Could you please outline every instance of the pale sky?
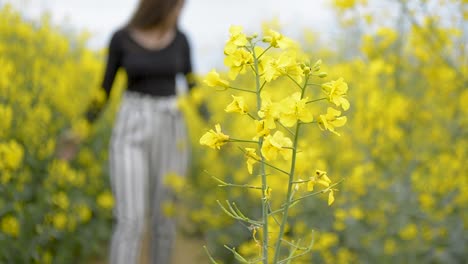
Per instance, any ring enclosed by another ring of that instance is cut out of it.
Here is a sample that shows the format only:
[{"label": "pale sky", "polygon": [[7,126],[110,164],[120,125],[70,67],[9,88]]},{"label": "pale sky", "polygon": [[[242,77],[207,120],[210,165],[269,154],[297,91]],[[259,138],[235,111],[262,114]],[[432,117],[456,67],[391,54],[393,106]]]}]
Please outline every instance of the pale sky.
[{"label": "pale sky", "polygon": [[[321,32],[321,38],[331,38],[334,20],[332,11],[328,8],[326,0],[187,0],[181,16],[180,27],[189,37],[193,50],[193,59],[196,72],[202,73],[221,66],[223,45],[228,36],[228,29],[230,25],[243,25],[246,32],[258,32],[263,21],[271,20],[276,17],[283,27],[283,33],[293,37],[298,36],[306,27]],[[136,7],[138,0],[0,0],[0,5],[10,2],[20,10],[28,17],[37,17],[46,10],[51,12],[53,21],[78,30],[88,30],[93,34],[89,44],[91,48],[100,48],[106,46],[112,32],[127,21]]]}]

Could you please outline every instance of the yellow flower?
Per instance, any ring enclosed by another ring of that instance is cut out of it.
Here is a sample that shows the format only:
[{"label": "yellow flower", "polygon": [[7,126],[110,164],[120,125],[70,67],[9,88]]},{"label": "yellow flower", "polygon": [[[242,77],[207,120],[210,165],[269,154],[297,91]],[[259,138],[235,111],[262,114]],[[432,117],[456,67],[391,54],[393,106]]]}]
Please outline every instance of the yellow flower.
[{"label": "yellow flower", "polygon": [[327,112],[325,115],[320,115],[317,122],[318,122],[319,127],[323,130],[328,130],[337,135],[340,136],[340,134],[335,131],[335,127],[340,127],[344,125],[348,119],[344,116],[340,117],[341,112],[337,110],[330,107],[328,107]]},{"label": "yellow flower", "polygon": [[245,148],[245,157],[247,158],[246,162],[249,174],[252,174],[253,170],[253,165],[261,159],[256,153],[256,149],[252,148]]},{"label": "yellow flower", "polygon": [[212,130],[212,129],[206,133],[201,137],[199,142],[201,145],[205,145],[214,149],[215,148],[220,149],[221,146],[228,142],[229,138],[229,136],[224,134],[221,132],[221,128],[219,124],[216,124],[215,127],[216,131]]},{"label": "yellow flower", "polygon": [[339,243],[338,235],[334,233],[329,232],[325,232],[320,235],[319,234],[316,244],[313,246],[315,246],[317,250],[324,250],[329,249],[335,245]]},{"label": "yellow flower", "polygon": [[84,223],[88,222],[91,219],[92,213],[89,207],[85,204],[81,204],[77,206],[77,210],[80,220]]},{"label": "yellow flower", "polygon": [[42,254],[41,262],[42,261],[41,263],[46,264],[51,264],[53,262],[53,258],[52,254],[48,251],[47,251]]},{"label": "yellow flower", "polygon": [[355,0],[334,0],[333,2],[335,6],[339,8],[340,9],[344,9],[342,10],[353,8],[357,3],[357,1]]},{"label": "yellow flower", "polygon": [[60,208],[65,210],[66,209],[69,207],[69,200],[67,195],[64,192],[60,192],[52,196],[52,202]]},{"label": "yellow flower", "polygon": [[348,87],[347,83],[343,81],[343,78],[339,78],[338,80],[334,81],[332,81],[322,84],[322,89],[326,94],[328,96],[328,100],[333,103],[337,106],[341,106],[345,111],[349,109],[350,105],[348,100],[345,97],[347,93]]},{"label": "yellow flower", "polygon": [[327,172],[319,170],[316,170],[316,172],[314,176],[310,177],[310,179],[307,185],[307,190],[309,191],[313,191],[315,184],[317,184],[321,185],[325,187],[329,187],[331,181],[327,175]]},{"label": "yellow flower", "polygon": [[1,223],[1,231],[4,233],[13,237],[18,237],[20,231],[20,227],[19,222],[16,217],[12,216],[6,216],[2,218]]},{"label": "yellow flower", "polygon": [[263,41],[270,44],[273,47],[277,48],[286,49],[292,46],[294,43],[291,39],[284,36],[280,33],[272,29],[269,29],[264,32],[264,36]]},{"label": "yellow flower", "polygon": [[8,141],[10,142],[4,143],[0,143],[0,170],[5,169],[7,169],[14,170],[19,168],[22,162],[24,154],[24,150],[22,146],[15,141],[13,140]]},{"label": "yellow flower", "polygon": [[186,183],[185,178],[178,174],[173,172],[166,174],[165,178],[164,179],[164,185],[171,189],[172,190],[176,193],[181,193],[186,185]]},{"label": "yellow flower", "polygon": [[112,209],[114,205],[114,199],[112,194],[108,191],[104,191],[103,193],[99,194],[99,196],[97,198],[97,203],[101,208],[106,209]]},{"label": "yellow flower", "polygon": [[264,156],[266,160],[272,160],[276,159],[278,152],[282,155],[285,160],[288,160],[291,153],[289,148],[292,146],[292,140],[287,137],[285,137],[281,131],[276,131],[274,135],[269,135],[265,137],[262,147],[261,152],[263,156]]},{"label": "yellow flower", "polygon": [[399,231],[399,236],[404,240],[410,240],[415,239],[418,233],[418,229],[416,225],[414,224],[409,224],[403,228]]},{"label": "yellow flower", "polygon": [[256,127],[256,136],[252,139],[257,140],[261,137],[262,137],[266,136],[270,134],[270,130],[267,126],[266,128],[265,120],[254,120]]},{"label": "yellow flower", "polygon": [[248,108],[243,97],[241,96],[236,96],[232,95],[233,99],[233,100],[225,109],[226,112],[234,112],[242,114],[247,114],[248,112]]},{"label": "yellow flower", "polygon": [[353,218],[358,219],[363,219],[364,217],[364,212],[358,207],[352,207],[349,211],[349,213]]},{"label": "yellow flower", "polygon": [[305,123],[312,122],[313,118],[312,114],[306,107],[306,103],[309,99],[307,97],[302,99],[300,98],[301,96],[300,92],[297,92],[292,95],[282,100],[280,104],[282,108],[280,115],[280,120],[283,125],[287,127],[291,127],[295,125],[298,120],[299,120]]},{"label": "yellow flower", "polygon": [[227,88],[229,87],[229,84],[227,80],[221,79],[219,73],[215,72],[217,71],[213,69],[207,74],[204,80],[204,83],[210,87],[218,87],[216,86]]},{"label": "yellow flower", "polygon": [[3,171],[1,176],[0,179],[0,183],[3,185],[7,184],[12,179],[12,175],[11,172],[5,171]]},{"label": "yellow flower", "polygon": [[241,26],[231,26],[229,30],[230,35],[230,39],[227,42],[224,49],[224,52],[226,55],[231,54],[236,51],[238,47],[242,47],[246,45],[248,42],[246,37],[244,33],[243,32],[243,27]]},{"label": "yellow flower", "polygon": [[173,202],[169,201],[164,201],[162,204],[162,211],[164,216],[169,217],[173,217],[175,215],[176,211],[175,204]]},{"label": "yellow flower", "polygon": [[397,247],[397,243],[392,239],[386,239],[384,245],[384,253],[387,255],[393,255],[395,252]]},{"label": "yellow flower", "polygon": [[58,230],[64,230],[66,226],[68,219],[68,218],[66,214],[62,212],[58,212],[60,213],[56,213],[52,218],[52,223],[54,227]]},{"label": "yellow flower", "polygon": [[269,56],[263,56],[259,64],[259,70],[261,75],[266,82],[270,82],[274,80],[283,75],[288,75],[298,83],[302,82],[302,79],[304,75],[304,71],[297,61],[295,52],[285,52],[281,53],[277,59]]},{"label": "yellow flower", "polygon": [[228,74],[228,75],[233,81],[237,76],[238,74],[242,74],[246,72],[246,70],[253,62],[253,57],[251,53],[243,49],[237,49],[225,57],[224,62],[224,63],[230,70]]},{"label": "yellow flower", "polygon": [[91,102],[91,103],[97,107],[100,107],[104,106],[107,100],[107,95],[104,89],[93,89],[92,93]]},{"label": "yellow flower", "polygon": [[265,92],[261,92],[260,96],[262,100],[260,109],[258,112],[258,116],[264,120],[265,125],[268,129],[272,129],[276,128],[275,119],[276,121],[279,117],[279,107],[277,103],[273,103],[269,94],[269,93]]},{"label": "yellow flower", "polygon": [[13,116],[13,112],[12,108],[8,106],[4,106],[0,104],[0,120],[2,120],[0,123],[0,137],[5,137],[7,132],[10,128]]},{"label": "yellow flower", "polygon": [[330,189],[328,199],[328,204],[329,206],[333,203],[335,199],[334,197],[334,193],[333,189]]},{"label": "yellow flower", "polygon": [[74,135],[75,135],[80,139],[84,139],[88,137],[89,136],[91,127],[89,123],[86,119],[81,118],[72,123],[72,129],[71,129]]},{"label": "yellow flower", "polygon": [[277,62],[278,68],[279,71],[284,75],[288,75],[297,82],[301,83],[304,75],[304,71],[300,65],[297,61],[296,57],[297,57],[295,52],[291,51],[289,52],[285,52],[280,55]]},{"label": "yellow flower", "polygon": [[266,82],[270,82],[278,78],[281,74],[279,70],[278,69],[277,60],[270,56],[265,55],[264,54],[259,62],[259,70],[260,74],[264,79]]}]

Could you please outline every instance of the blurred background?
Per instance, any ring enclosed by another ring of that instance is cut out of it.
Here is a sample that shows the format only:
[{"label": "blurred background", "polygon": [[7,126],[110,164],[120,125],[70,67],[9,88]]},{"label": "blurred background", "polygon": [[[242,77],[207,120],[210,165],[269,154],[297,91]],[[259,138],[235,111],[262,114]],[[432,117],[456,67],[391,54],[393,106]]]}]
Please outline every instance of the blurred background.
[{"label": "blurred background", "polygon": [[[298,172],[306,174],[318,168],[328,171],[333,180],[346,179],[335,195],[335,203],[328,208],[325,196],[305,201],[301,207],[292,210],[287,236],[307,236],[315,229],[314,251],[294,263],[467,263],[468,253],[468,0],[341,0],[239,1],[188,0],[182,14],[181,27],[187,34],[192,45],[195,70],[201,76],[213,68],[223,73],[223,49],[230,25],[242,25],[247,33],[260,32],[266,27],[274,28],[299,42],[311,61],[322,59],[324,68],[329,74],[325,81],[343,77],[349,86],[348,99],[352,106],[346,114],[349,122],[340,131],[341,137],[323,133],[317,127],[308,131],[304,139],[314,147],[299,156]],[[100,96],[100,85],[110,34],[129,19],[137,0],[9,0],[0,0],[0,263],[106,263],[108,243],[113,222],[112,211],[114,204],[109,185],[107,162],[107,146],[115,113],[125,81],[123,73],[119,74],[110,102],[101,118],[91,126],[83,116],[89,101]],[[223,129],[233,134],[248,137],[244,122],[221,111],[230,101],[230,94],[214,93],[200,84],[193,101],[206,104],[211,115],[207,122],[198,116],[195,107],[182,104],[192,139],[192,172],[186,181],[171,177],[166,184],[181,194],[181,203],[165,205],[166,211],[179,219],[179,233],[176,263],[208,263],[202,246],[206,244],[221,263],[237,263],[223,245],[228,244],[247,256],[256,254],[258,250],[248,228],[223,214],[215,200],[229,199],[245,206],[243,211],[257,217],[259,195],[248,190],[222,189],[203,171],[207,169],[222,180],[254,185],[260,179],[249,177],[235,147],[218,152],[199,147],[198,140],[201,134],[218,122],[224,123]],[[76,156],[69,156],[75,146],[61,140],[63,133],[71,129],[83,139]],[[284,190],[284,182],[279,180],[271,185],[279,196]],[[238,87],[249,86],[251,81],[239,77]],[[281,89],[284,80],[279,80],[272,85]]]},{"label": "blurred background", "polygon": [[[304,28],[312,26],[321,31],[321,37],[331,37],[336,26],[331,9],[327,7],[327,1],[319,0],[312,5],[305,0],[294,0],[291,4],[276,0],[268,1],[257,1],[253,2],[245,0],[224,2],[213,0],[205,0],[201,1],[186,1],[179,25],[189,37],[194,50],[194,60],[195,68],[200,72],[206,72],[217,66],[223,65],[221,57],[225,39],[229,35],[227,30],[231,24],[241,24],[252,30],[259,30],[262,22],[277,19],[289,33],[300,34]],[[105,0],[101,1],[79,0],[58,1],[54,0],[11,0],[10,2],[19,8],[24,16],[30,18],[38,18],[46,12],[48,12],[53,22],[70,31],[88,31],[91,35],[87,44],[89,48],[98,49],[106,46],[113,31],[127,22],[139,1],[133,0]]]}]

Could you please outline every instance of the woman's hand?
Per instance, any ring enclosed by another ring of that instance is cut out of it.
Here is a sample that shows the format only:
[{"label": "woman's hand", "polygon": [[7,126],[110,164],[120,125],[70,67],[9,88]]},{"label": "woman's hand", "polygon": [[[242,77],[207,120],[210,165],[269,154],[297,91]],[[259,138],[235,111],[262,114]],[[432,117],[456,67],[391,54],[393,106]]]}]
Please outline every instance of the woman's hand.
[{"label": "woman's hand", "polygon": [[197,111],[199,115],[200,115],[205,122],[208,122],[210,120],[211,114],[205,102],[201,102],[197,107]]},{"label": "woman's hand", "polygon": [[81,138],[71,130],[69,130],[60,135],[57,141],[56,152],[56,156],[60,159],[68,161],[73,160],[76,156],[79,150],[79,146],[81,143]]}]

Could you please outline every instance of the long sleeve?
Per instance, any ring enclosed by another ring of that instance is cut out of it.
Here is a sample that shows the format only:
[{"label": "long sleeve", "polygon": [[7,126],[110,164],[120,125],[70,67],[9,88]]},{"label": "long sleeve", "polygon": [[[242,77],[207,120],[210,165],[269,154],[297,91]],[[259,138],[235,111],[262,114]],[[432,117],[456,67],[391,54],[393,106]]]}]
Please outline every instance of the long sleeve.
[{"label": "long sleeve", "polygon": [[108,99],[115,79],[116,74],[118,70],[121,65],[122,55],[121,39],[119,32],[121,31],[116,31],[113,35],[110,42],[108,52],[107,62],[106,66],[103,80],[102,87],[105,91]]},{"label": "long sleeve", "polygon": [[[121,64],[122,50],[120,42],[121,42],[119,32],[121,31],[116,31],[113,35],[109,44],[107,60],[106,66],[101,86],[104,90],[106,94],[106,101],[108,100],[116,74]],[[94,122],[100,114],[104,105],[102,104],[98,104],[92,100],[88,106],[86,113],[86,119],[90,122]]]}]

